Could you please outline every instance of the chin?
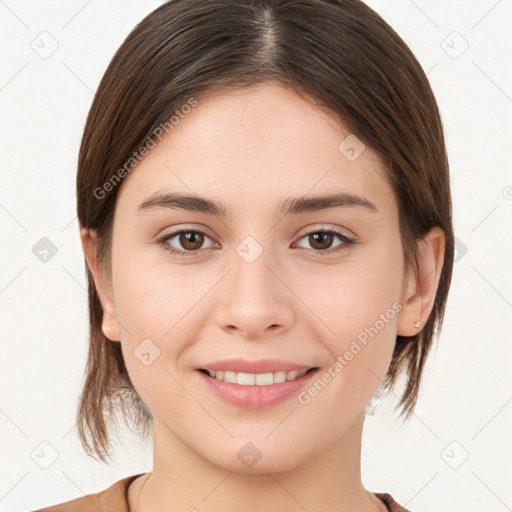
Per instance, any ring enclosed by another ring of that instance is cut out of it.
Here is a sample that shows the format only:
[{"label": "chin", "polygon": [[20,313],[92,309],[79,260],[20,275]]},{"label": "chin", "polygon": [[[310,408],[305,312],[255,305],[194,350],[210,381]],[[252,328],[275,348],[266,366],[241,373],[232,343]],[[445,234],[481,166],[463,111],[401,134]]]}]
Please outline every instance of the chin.
[{"label": "chin", "polygon": [[300,465],[306,454],[298,454],[296,448],[292,446],[284,450],[282,446],[277,449],[270,449],[270,447],[259,449],[253,444],[249,442],[241,445],[236,442],[235,456],[230,456],[231,450],[227,450],[222,453],[212,454],[207,458],[217,466],[233,472],[244,474],[261,475],[269,473],[278,473],[290,470]]}]

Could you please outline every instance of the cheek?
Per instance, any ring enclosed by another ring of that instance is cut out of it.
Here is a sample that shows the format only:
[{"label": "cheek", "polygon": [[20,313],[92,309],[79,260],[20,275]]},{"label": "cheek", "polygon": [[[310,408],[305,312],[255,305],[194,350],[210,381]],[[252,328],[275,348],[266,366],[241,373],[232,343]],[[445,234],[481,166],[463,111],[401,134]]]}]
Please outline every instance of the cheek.
[{"label": "cheek", "polygon": [[195,315],[199,300],[204,293],[204,286],[199,279],[196,286],[179,271],[170,272],[163,267],[141,257],[122,257],[117,259],[114,278],[116,314],[121,325],[121,335],[123,355],[130,378],[135,387],[148,406],[152,407],[151,400],[156,399],[160,391],[174,391],[172,377],[174,364],[189,341],[195,339],[191,327],[196,328],[198,322],[191,322]]},{"label": "cheek", "polygon": [[[323,320],[330,328],[329,333],[323,335],[323,343],[329,354],[329,358],[312,383],[298,398],[300,404],[307,405],[305,409],[310,417],[325,417],[330,414],[336,431],[342,431],[343,426],[351,422],[364,408],[376,391],[385,375],[390,364],[396,340],[398,314],[402,307],[395,299],[398,292],[391,293],[385,282],[376,287],[374,279],[354,279],[345,280],[344,286],[333,292],[323,304]],[[367,287],[366,291],[361,289],[364,283]]]},{"label": "cheek", "polygon": [[[401,286],[402,262],[399,252],[393,252],[390,246],[387,253],[382,247],[370,257],[342,265],[323,282],[329,283],[327,288],[318,288],[318,280],[306,279],[299,295],[307,298],[306,302],[315,306],[311,308],[322,324],[322,338],[331,358],[329,366],[338,361],[336,368],[331,368],[331,375],[326,375],[324,379],[335,382],[331,389],[338,389],[338,397],[345,394],[339,388],[351,389],[352,399],[364,402],[371,397],[386,373],[390,363],[396,340],[398,315],[402,307],[399,302]],[[334,393],[331,398],[336,400]]]},{"label": "cheek", "polygon": [[196,299],[181,294],[175,283],[168,283],[164,280],[159,279],[150,272],[141,272],[127,280],[119,288],[119,305],[117,309],[120,321],[127,327],[127,331],[122,331],[122,346],[123,356],[130,379],[138,394],[149,409],[155,414],[168,410],[181,410],[187,406],[186,395],[178,382],[183,381],[175,366],[182,352],[195,337],[194,333],[187,331],[187,311],[191,310],[190,300]]},{"label": "cheek", "polygon": [[[328,329],[333,339],[347,341],[356,337],[367,328],[377,324],[377,329],[389,331],[389,327],[396,323],[396,309],[401,309],[398,304],[401,288],[401,261],[400,257],[382,250],[373,257],[369,255],[359,259],[355,257],[335,267],[324,269],[322,274],[311,276],[305,273],[301,280],[298,295],[304,298],[311,310]],[[384,315],[385,326],[380,321]],[[319,287],[319,283],[326,283]]]},{"label": "cheek", "polygon": [[130,334],[124,332],[125,337],[132,343],[140,342],[140,337],[165,340],[167,345],[173,346],[172,340],[180,338],[186,326],[190,325],[190,320],[195,316],[206,287],[204,280],[198,277],[194,278],[189,265],[181,267],[166,260],[164,255],[155,254],[155,248],[143,250],[139,247],[134,247],[130,257],[122,256],[117,259],[116,264],[117,278],[115,282],[115,295],[116,311],[121,322],[126,322],[126,327]]}]

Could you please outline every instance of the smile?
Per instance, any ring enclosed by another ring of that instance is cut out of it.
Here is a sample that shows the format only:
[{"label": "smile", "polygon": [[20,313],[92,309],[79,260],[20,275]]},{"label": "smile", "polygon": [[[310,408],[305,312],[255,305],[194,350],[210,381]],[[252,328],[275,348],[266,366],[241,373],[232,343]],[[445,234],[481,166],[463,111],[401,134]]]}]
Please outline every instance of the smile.
[{"label": "smile", "polygon": [[237,372],[225,370],[213,370],[205,369],[200,371],[206,372],[211,377],[228,383],[237,384],[245,386],[268,386],[274,384],[282,383],[286,381],[291,381],[301,377],[306,373],[313,369],[298,371],[280,371],[254,374],[254,373]]},{"label": "smile", "polygon": [[319,371],[318,367],[308,368],[297,370],[280,370],[262,373],[236,372],[232,370],[215,370],[199,369],[196,373],[209,391],[218,398],[236,407],[252,410],[258,410],[271,408],[293,397],[309,384],[314,375]]}]

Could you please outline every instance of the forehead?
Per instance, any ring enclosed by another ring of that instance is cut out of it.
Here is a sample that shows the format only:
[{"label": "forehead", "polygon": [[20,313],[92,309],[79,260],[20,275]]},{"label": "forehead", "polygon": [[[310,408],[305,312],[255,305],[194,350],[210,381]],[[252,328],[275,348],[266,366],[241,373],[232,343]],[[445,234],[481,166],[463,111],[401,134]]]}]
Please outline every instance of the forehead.
[{"label": "forehead", "polygon": [[354,149],[359,152],[363,147],[351,133],[331,116],[282,85],[266,84],[255,87],[216,92],[197,99],[197,105],[175,117],[173,127],[126,177],[119,192],[117,208],[134,211],[152,195],[164,190],[220,199],[227,208],[227,215],[231,217],[254,214],[255,209],[272,209],[272,214],[289,197],[325,194],[342,191],[365,198],[384,209],[396,209],[393,192],[388,182],[384,164],[370,148],[366,147],[357,159],[345,151]]}]

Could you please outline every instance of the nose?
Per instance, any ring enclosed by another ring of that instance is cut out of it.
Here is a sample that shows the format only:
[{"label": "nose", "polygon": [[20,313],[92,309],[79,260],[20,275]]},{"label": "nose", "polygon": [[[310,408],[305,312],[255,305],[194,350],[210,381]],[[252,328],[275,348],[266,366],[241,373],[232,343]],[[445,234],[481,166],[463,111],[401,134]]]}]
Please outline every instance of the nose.
[{"label": "nose", "polygon": [[[269,250],[263,250],[255,257],[255,246],[251,247],[250,242],[245,248],[249,247],[249,251],[244,253],[241,247],[231,259],[231,269],[224,279],[223,283],[218,292],[218,304],[215,315],[219,327],[232,333],[236,331],[244,338],[256,340],[266,336],[271,332],[276,334],[291,327],[295,320],[294,304],[298,302],[292,291],[293,283],[286,283],[292,280]],[[245,257],[252,252],[251,257]]]}]

